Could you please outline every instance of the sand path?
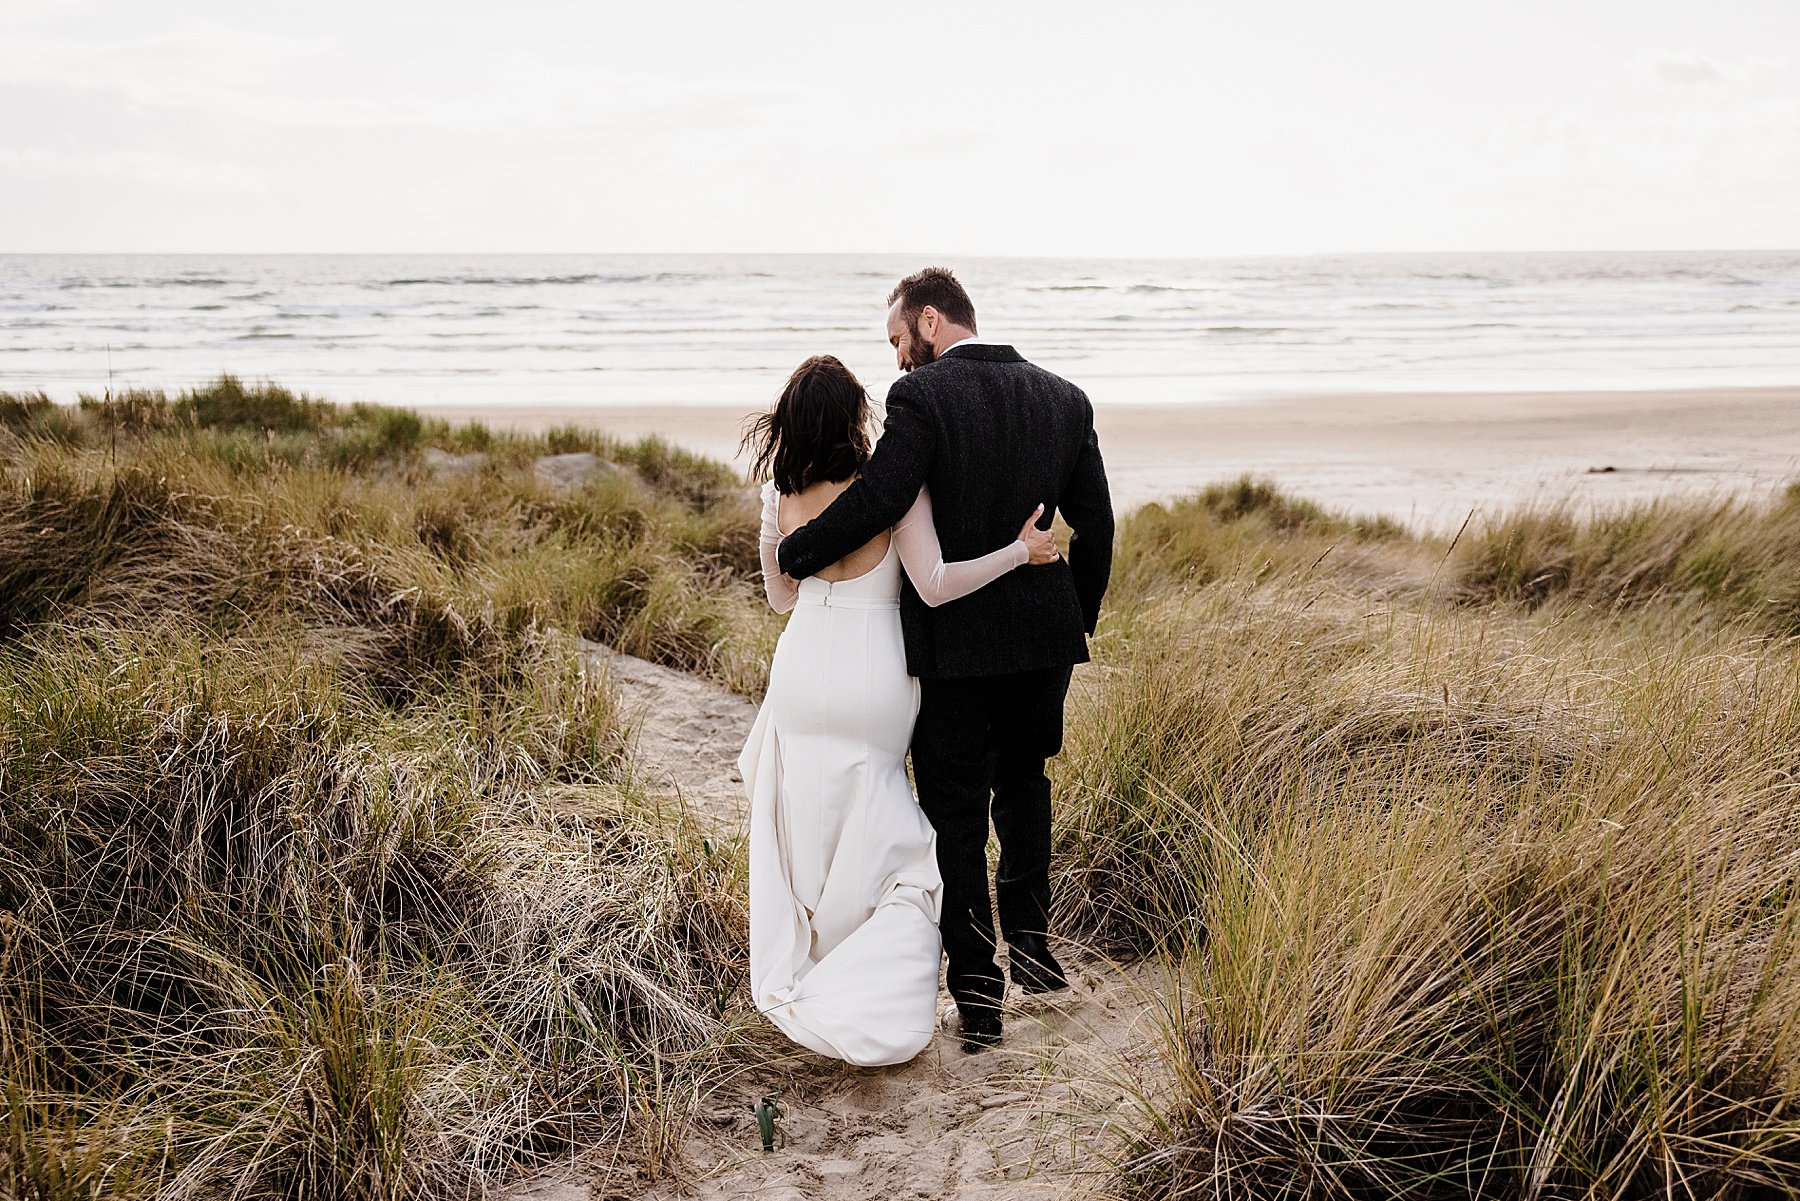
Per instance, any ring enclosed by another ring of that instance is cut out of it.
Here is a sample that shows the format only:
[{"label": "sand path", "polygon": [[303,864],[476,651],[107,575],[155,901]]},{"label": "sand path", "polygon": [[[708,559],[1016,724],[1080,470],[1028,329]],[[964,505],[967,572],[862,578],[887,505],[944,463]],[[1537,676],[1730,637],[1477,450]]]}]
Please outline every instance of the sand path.
[{"label": "sand path", "polygon": [[741,776],[735,763],[757,713],[754,703],[704,679],[618,652],[585,638],[579,643],[589,665],[609,678],[631,735],[628,745],[639,782],[651,795],[676,796],[721,834],[742,833],[747,819]]},{"label": "sand path", "polygon": [[[1130,1119],[1156,1076],[1154,994],[1147,976],[1091,957],[1068,956],[1072,988],[1054,997],[1009,1002],[1005,1042],[997,1049],[970,1057],[959,1050],[947,1004],[948,1027],[911,1063],[891,1068],[861,1069],[802,1052],[752,1066],[701,1107],[677,1174],[643,1194],[658,1201],[713,1201],[751,1197],[790,1201],[922,1201],[949,1198],[985,1201],[1081,1196],[1103,1182],[1106,1150],[1116,1142],[1116,1123]],[[750,1101],[778,1090],[782,1116],[778,1149],[762,1153]]]},{"label": "sand path", "polygon": [[[643,1189],[642,1196],[660,1201],[762,1198],[771,1201],[917,1201],[950,1197],[972,1201],[1077,1196],[1098,1184],[1121,1121],[1129,1121],[1159,1076],[1157,1006],[1164,993],[1154,967],[1119,965],[1061,944],[1072,988],[1033,999],[1009,993],[1005,1042],[994,1051],[963,1055],[954,1034],[953,1006],[943,1002],[940,1036],[908,1065],[863,1070],[803,1051],[770,1034],[768,1055],[752,1061],[700,1103],[674,1174]],[[735,759],[756,712],[749,702],[706,682],[587,643],[589,661],[609,674],[635,732],[634,751],[648,789],[678,793],[722,833],[742,831],[745,818]],[[589,1192],[580,1182],[542,1178],[508,1194],[520,1201],[577,1201]],[[778,1149],[763,1153],[751,1103],[775,1094],[783,1111]]]}]

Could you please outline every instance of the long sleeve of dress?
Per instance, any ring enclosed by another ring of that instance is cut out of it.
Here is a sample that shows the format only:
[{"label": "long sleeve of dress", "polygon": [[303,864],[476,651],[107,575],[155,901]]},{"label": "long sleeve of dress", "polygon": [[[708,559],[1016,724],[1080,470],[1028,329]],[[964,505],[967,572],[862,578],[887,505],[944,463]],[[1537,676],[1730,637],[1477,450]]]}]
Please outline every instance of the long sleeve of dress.
[{"label": "long sleeve of dress", "polygon": [[759,545],[765,592],[770,606],[778,613],[790,612],[796,606],[799,587],[797,581],[783,573],[778,561],[777,552],[783,537],[778,523],[778,494],[772,482],[764,485]]},{"label": "long sleeve of dress", "polygon": [[928,489],[921,488],[916,499],[894,530],[893,534],[903,566],[916,591],[928,606],[934,607],[970,594],[1029,561],[1029,552],[1025,542],[1019,540],[977,559],[945,564],[934,522]]}]

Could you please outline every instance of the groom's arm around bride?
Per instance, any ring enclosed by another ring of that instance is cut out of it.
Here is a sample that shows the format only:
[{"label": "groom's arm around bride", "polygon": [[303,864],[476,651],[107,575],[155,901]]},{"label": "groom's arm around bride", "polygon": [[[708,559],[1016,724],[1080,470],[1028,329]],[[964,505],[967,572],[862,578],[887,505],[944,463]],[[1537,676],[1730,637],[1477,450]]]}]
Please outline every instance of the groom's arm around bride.
[{"label": "groom's arm around bride", "polygon": [[909,670],[920,678],[988,675],[1086,661],[1085,634],[1093,632],[1111,571],[1114,525],[1107,480],[1087,398],[1078,387],[1028,362],[1011,347],[966,339],[940,353],[927,344],[928,362],[896,381],[888,393],[886,427],[860,477],[823,514],[782,540],[778,554],[783,572],[803,579],[844,557],[898,522],[927,484],[946,561],[978,557],[1015,539],[1018,523],[1042,502],[1046,508],[1045,526],[1059,510],[1072,531],[1067,561],[1022,570],[941,610],[928,610],[908,592],[905,614]]}]

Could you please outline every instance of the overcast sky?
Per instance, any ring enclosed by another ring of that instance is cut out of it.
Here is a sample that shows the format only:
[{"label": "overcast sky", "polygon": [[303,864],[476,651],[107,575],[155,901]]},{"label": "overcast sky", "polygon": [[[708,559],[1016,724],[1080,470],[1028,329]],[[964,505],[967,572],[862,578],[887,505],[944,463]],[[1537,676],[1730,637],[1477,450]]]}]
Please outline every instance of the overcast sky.
[{"label": "overcast sky", "polygon": [[929,251],[959,254],[1200,255],[1329,251],[1800,246],[1800,0],[1379,0],[908,4],[547,0],[310,0],[303,4],[137,0],[0,0],[0,251]]}]

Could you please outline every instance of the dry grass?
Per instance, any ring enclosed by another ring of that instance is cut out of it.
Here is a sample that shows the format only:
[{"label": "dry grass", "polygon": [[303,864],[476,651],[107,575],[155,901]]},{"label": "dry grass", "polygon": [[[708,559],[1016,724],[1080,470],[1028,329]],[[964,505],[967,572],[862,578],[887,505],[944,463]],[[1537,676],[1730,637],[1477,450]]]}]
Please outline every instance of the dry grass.
[{"label": "dry grass", "polygon": [[1736,499],[1645,504],[1579,520],[1563,509],[1547,508],[1506,514],[1460,544],[1455,563],[1455,580],[1463,598],[1473,603],[1504,601],[1537,605],[1556,598],[1571,598],[1602,606],[1625,608],[1659,604],[1730,610],[1777,634],[1800,634],[1800,484],[1795,483],[1772,504]]},{"label": "dry grass", "polygon": [[[271,386],[249,391],[231,379],[171,401],[156,394],[68,410],[19,396],[0,399],[0,636],[56,617],[117,623],[176,613],[223,630],[274,613],[300,612],[308,624],[435,646],[441,656],[456,657],[476,626],[561,628],[753,693],[760,690],[777,625],[760,601],[753,505],[725,469],[654,441],[622,445],[594,431],[561,430],[537,439],[501,436],[474,425],[454,429],[405,411],[359,406],[343,412]],[[573,488],[539,476],[532,464],[542,455],[583,452],[601,460],[595,477]],[[426,448],[485,456],[474,469],[435,472],[422,456]],[[162,416],[119,418],[122,406]]]},{"label": "dry grass", "polygon": [[[230,381],[174,400],[141,394],[67,411],[23,397],[0,400],[6,436],[0,508],[0,1083],[0,1197],[382,1198],[468,1196],[552,1160],[582,1157],[615,1189],[665,1166],[691,1107],[739,1038],[733,995],[744,969],[740,858],[702,843],[630,790],[611,700],[571,645],[574,632],[615,638],[641,653],[755,686],[761,623],[742,572],[748,522],[723,471],[651,444],[622,448],[588,433],[582,447],[619,466],[585,487],[549,486],[531,468],[551,444],[431,427],[410,413],[352,411]],[[425,444],[488,448],[479,478],[434,478],[419,455]]]},{"label": "dry grass", "polygon": [[[695,1097],[736,1055],[742,933],[740,848],[713,849],[624,788],[612,709],[561,640],[577,633],[757,693],[777,628],[756,597],[753,511],[725,470],[651,441],[629,446],[574,428],[530,440],[225,381],[177,398],[138,392],[65,409],[36,396],[0,396],[0,1087],[0,1196],[425,1198],[469,1194],[554,1157],[586,1156],[620,1195],[667,1162]],[[1584,521],[1544,509],[1510,514],[1449,544],[1328,512],[1247,478],[1123,522],[1113,599],[1058,762],[1057,899],[1063,928],[1111,947],[1169,958],[1168,1104],[1153,1104],[1115,1166],[1119,1191],[1143,1198],[1756,1198],[1800,1195],[1800,656],[1800,490],[1767,503],[1657,504]],[[537,458],[578,452],[612,465],[574,488],[539,479]]]},{"label": "dry grass", "polygon": [[619,741],[608,699],[570,650],[539,634],[500,642],[479,665],[414,664],[412,698],[397,704],[366,685],[335,649],[283,627],[218,637],[178,625],[123,630],[40,628],[0,656],[0,906],[5,912],[5,991],[0,1001],[10,1119],[0,1167],[16,1196],[456,1196],[572,1149],[616,1149],[627,1165],[658,1159],[731,1034],[725,1001],[742,953],[735,866],[665,832],[618,783]]},{"label": "dry grass", "polygon": [[1148,504],[1125,517],[1120,526],[1112,597],[1137,597],[1146,592],[1190,589],[1226,579],[1256,580],[1328,570],[1328,574],[1353,576],[1371,593],[1416,589],[1428,565],[1420,556],[1421,545],[1398,524],[1386,518],[1353,517],[1330,512],[1315,503],[1283,493],[1270,482],[1246,475],[1166,504]]},{"label": "dry grass", "polygon": [[[1119,947],[1163,950],[1183,966],[1166,1044],[1179,1104],[1152,1110],[1119,1164],[1119,1188],[1133,1197],[1774,1197],[1800,1194],[1800,667],[1793,641],[1771,640],[1756,597],[1800,576],[1793,559],[1744,591],[1695,597],[1664,590],[1619,607],[1572,596],[1474,609],[1415,597],[1373,598],[1354,573],[1251,571],[1198,588],[1127,593],[1104,642],[1104,671],[1073,716],[1061,773],[1058,894],[1067,924]],[[1708,537],[1723,553],[1751,560],[1787,516],[1746,507]],[[1615,524],[1706,523],[1660,506]],[[1605,530],[1577,528],[1578,540],[1601,543]]]}]

